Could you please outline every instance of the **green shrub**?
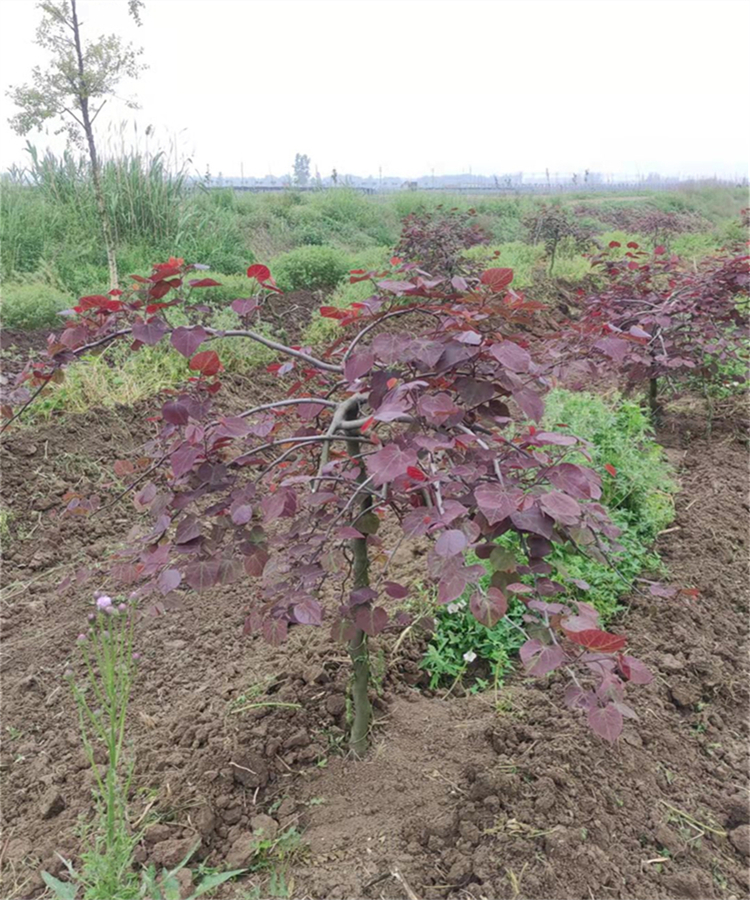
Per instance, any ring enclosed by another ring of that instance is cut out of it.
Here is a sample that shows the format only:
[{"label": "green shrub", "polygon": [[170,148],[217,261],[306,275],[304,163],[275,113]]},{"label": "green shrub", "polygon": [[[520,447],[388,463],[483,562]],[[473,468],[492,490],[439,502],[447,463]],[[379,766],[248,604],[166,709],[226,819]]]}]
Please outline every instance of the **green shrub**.
[{"label": "green shrub", "polygon": [[[479,245],[468,250],[464,254],[467,258],[480,260],[487,266],[497,266],[510,268],[514,271],[513,288],[525,288],[532,284],[534,279],[534,270],[540,268],[544,271],[544,248],[540,245],[535,246],[519,241],[511,242],[487,246]],[[497,252],[498,256],[493,255]]]},{"label": "green shrub", "polygon": [[[303,343],[312,346],[326,345],[336,339],[340,333],[340,326],[338,320],[322,317],[316,310],[303,336]],[[338,286],[326,301],[326,305],[345,308],[356,302],[361,302],[373,294],[373,285],[369,280],[350,284],[348,280]],[[388,270],[391,253],[389,247],[378,247],[351,255],[348,269]]]},{"label": "green shrub", "polygon": [[29,281],[3,284],[0,294],[0,317],[3,327],[14,329],[38,329],[48,327],[52,328],[61,326],[63,321],[58,314],[62,310],[72,307],[75,303],[75,299],[64,291],[42,282]]},{"label": "green shrub", "polygon": [[345,252],[328,247],[318,246],[309,246],[295,249],[276,258],[272,264],[272,272],[279,286],[285,291],[300,290],[333,290],[349,272],[349,258]]}]

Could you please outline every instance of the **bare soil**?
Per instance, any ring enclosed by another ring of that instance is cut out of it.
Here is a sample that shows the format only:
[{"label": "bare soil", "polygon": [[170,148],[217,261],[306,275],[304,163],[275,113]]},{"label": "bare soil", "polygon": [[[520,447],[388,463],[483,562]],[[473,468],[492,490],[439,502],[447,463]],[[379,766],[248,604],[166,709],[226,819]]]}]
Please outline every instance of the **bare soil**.
[{"label": "bare soil", "polygon": [[[739,898],[749,894],[747,613],[748,489],[747,442],[733,415],[715,418],[709,440],[701,411],[672,411],[659,435],[681,474],[677,520],[657,544],[678,585],[699,587],[698,599],[665,600],[635,593],[622,624],[633,648],[658,676],[634,701],[640,716],[614,748],[598,741],[560,701],[562,681],[535,682],[516,674],[500,693],[444,699],[424,690],[420,644],[406,641],[395,653],[392,638],[379,644],[386,671],[373,696],[379,714],[368,759],[359,762],[344,755],[348,660],[315,629],[292,629],[289,644],[277,650],[240,634],[251,582],[184,597],[181,611],[140,622],[136,640],[142,657],[128,730],[135,762],[132,819],[159,816],[137,851],[139,863],[175,864],[199,840],[196,859],[216,867],[244,866],[253,831],[298,828],[304,842],[283,873],[289,896],[303,898],[477,898]],[[0,845],[4,899],[41,896],[41,868],[62,875],[58,853],[75,858],[81,848],[77,822],[92,817],[91,789],[94,778],[80,744],[75,708],[63,676],[91,602],[91,586],[57,589],[63,575],[112,551],[137,516],[127,501],[91,519],[59,520],[56,507],[70,484],[99,491],[105,502],[119,491],[111,465],[148,438],[143,411],[121,408],[17,430],[2,443],[3,508],[10,513],[4,551],[2,623],[2,837]],[[245,407],[280,390],[271,377],[260,374],[228,385],[226,408]],[[394,576],[401,581],[418,578],[420,547],[406,551]],[[261,874],[222,888],[217,897],[240,898],[256,884],[269,889]]]}]

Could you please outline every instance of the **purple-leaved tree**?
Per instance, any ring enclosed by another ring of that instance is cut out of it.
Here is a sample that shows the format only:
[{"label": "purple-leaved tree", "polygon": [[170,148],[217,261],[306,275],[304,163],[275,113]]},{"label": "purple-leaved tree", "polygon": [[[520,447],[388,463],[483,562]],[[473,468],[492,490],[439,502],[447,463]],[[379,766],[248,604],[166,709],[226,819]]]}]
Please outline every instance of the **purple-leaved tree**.
[{"label": "purple-leaved tree", "polygon": [[[570,542],[597,557],[617,549],[617,531],[600,502],[600,478],[593,470],[565,459],[572,450],[586,455],[585,443],[570,435],[540,429],[549,362],[534,357],[523,335],[540,305],[511,290],[512,270],[490,268],[478,278],[435,278],[394,258],[390,272],[353,272],[352,280],[372,280],[373,296],[344,310],[323,306],[322,314],[341,320],[341,337],[324,352],[282,345],[252,329],[252,320],[278,289],[265,265],[250,266],[251,295],[231,302],[244,327],[221,332],[211,325],[211,308],[193,301],[196,291],[217,284],[177,258],[156,266],[149,277],[136,276],[128,291],[82,297],[60,333],[49,337],[47,359],[28,365],[4,408],[10,424],[77,357],[117,340],[129,341],[133,350],[167,341],[188,360],[195,377],[161,405],[161,423],[144,459],[116,463],[117,475],[128,478],[137,509],[149,511],[151,520],[112,561],[111,576],[157,607],[185,588],[200,591],[249,577],[247,631],[281,645],[291,628],[306,625],[328,628],[334,640],[346,643],[353,667],[351,750],[365,752],[370,726],[368,640],[410,622],[397,603],[408,597],[410,587],[394,579],[393,563],[406,541],[431,538],[425,576],[435,585],[438,603],[447,605],[469,591],[471,611],[487,627],[505,617],[509,601],[524,603],[522,662],[534,676],[562,669],[571,679],[565,701],[584,711],[594,732],[613,742],[632,710],[623,702],[626,683],[644,684],[651,677],[642,663],[624,653],[626,638],[602,631],[594,608],[567,600],[548,560],[555,542]],[[211,344],[217,337],[256,341],[279,352],[280,361],[269,368],[283,378],[286,397],[229,416],[213,409],[223,364]],[[497,537],[511,531],[524,560],[493,552]],[[69,496],[69,514],[95,511],[97,498]],[[486,567],[465,562],[469,549],[493,568],[489,589],[478,587]],[[179,305],[192,324],[173,328],[168,311]],[[386,542],[378,534],[384,521],[398,526]]]}]

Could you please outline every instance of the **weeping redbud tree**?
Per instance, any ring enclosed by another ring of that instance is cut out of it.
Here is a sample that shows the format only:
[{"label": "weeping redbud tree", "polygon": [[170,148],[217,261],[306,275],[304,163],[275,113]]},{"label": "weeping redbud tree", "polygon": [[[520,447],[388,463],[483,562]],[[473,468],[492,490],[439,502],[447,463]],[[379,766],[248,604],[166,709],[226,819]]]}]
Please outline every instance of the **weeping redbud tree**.
[{"label": "weeping redbud tree", "polygon": [[748,363],[748,291],[750,287],[750,256],[727,249],[696,264],[688,264],[659,245],[649,254],[632,241],[624,248],[613,240],[606,251],[592,258],[592,265],[602,276],[601,288],[579,299],[580,315],[575,322],[565,322],[556,338],[544,340],[547,353],[558,360],[557,374],[565,378],[591,377],[613,369],[631,384],[648,384],[649,404],[655,417],[660,413],[659,395],[665,383],[674,393],[687,378],[701,378],[710,383],[721,375],[721,367],[731,364],[740,369]]},{"label": "weeping redbud tree", "polygon": [[[438,604],[449,604],[468,592],[473,616],[490,628],[506,615],[509,603],[525,603],[521,658],[529,673],[541,676],[559,669],[571,680],[564,697],[569,706],[583,710],[594,732],[613,742],[632,711],[623,701],[626,682],[645,683],[652,677],[640,661],[624,653],[626,638],[602,631],[593,607],[568,600],[547,559],[555,542],[570,542],[595,557],[617,550],[617,532],[600,503],[599,474],[565,459],[570,452],[587,454],[585,444],[570,434],[537,430],[544,410],[545,368],[529,352],[523,336],[539,306],[511,289],[512,270],[488,269],[476,280],[434,278],[394,257],[390,272],[352,272],[352,280],[372,280],[373,296],[344,310],[323,306],[321,314],[340,320],[341,337],[324,352],[281,345],[251,327],[278,290],[265,265],[248,269],[252,295],[231,302],[244,327],[222,331],[211,326],[211,308],[193,300],[196,291],[217,284],[177,258],[156,266],[149,277],[136,276],[129,291],[83,297],[60,334],[49,336],[47,359],[28,366],[11,398],[18,416],[50,380],[58,380],[68,363],[115,340],[128,340],[133,351],[167,341],[188,360],[195,377],[161,405],[158,433],[147,445],[145,459],[117,461],[116,472],[130,481],[137,508],[149,512],[151,520],[113,560],[112,577],[157,604],[184,589],[201,591],[249,578],[246,630],[278,646],[295,626],[327,627],[333,640],[346,643],[353,668],[351,750],[364,753],[370,728],[368,640],[410,623],[403,606],[410,589],[395,578],[399,551],[409,540],[432,539],[424,579],[435,586]],[[217,338],[256,341],[279,352],[279,361],[269,368],[278,374],[285,397],[229,416],[214,410],[223,364],[211,345]],[[72,514],[95,510],[95,500],[73,495],[67,509]],[[487,590],[478,585],[486,565],[466,564],[469,549],[493,569]],[[173,328],[168,316],[178,306],[192,323]],[[512,532],[517,554],[498,547],[495,539]],[[393,523],[386,538],[379,534],[384,523]]]}]

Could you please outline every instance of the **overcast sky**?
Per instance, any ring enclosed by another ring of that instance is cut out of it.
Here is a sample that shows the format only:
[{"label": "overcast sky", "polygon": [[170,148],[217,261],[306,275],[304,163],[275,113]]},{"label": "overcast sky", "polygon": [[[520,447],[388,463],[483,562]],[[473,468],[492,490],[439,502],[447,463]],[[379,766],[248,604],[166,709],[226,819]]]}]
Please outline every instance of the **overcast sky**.
[{"label": "overcast sky", "polygon": [[[111,105],[109,122],[136,115],[141,129],[152,123],[160,140],[192,158],[195,169],[228,175],[279,175],[290,170],[295,152],[307,153],[323,176],[331,172],[412,176],[466,172],[490,175],[506,172],[581,171],[733,176],[747,173],[750,150],[750,3],[740,0],[320,0],[147,0],[141,30],[129,23],[126,0],[78,0],[87,36],[118,30],[143,45],[145,68],[139,81],[123,92],[136,94],[142,108],[137,114]],[[45,57],[32,44],[39,13],[33,0],[0,0],[0,77],[3,89],[28,79],[32,65]],[[0,169],[23,160],[24,140],[12,134],[6,122],[13,109],[4,95],[0,128]],[[35,137],[37,144],[59,146],[51,134]]]}]

